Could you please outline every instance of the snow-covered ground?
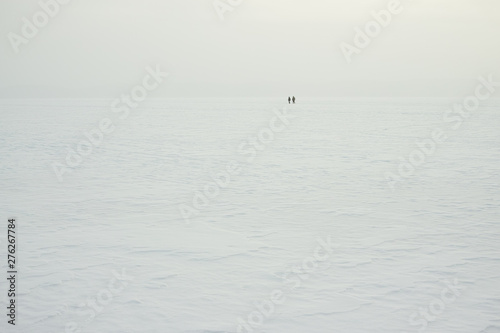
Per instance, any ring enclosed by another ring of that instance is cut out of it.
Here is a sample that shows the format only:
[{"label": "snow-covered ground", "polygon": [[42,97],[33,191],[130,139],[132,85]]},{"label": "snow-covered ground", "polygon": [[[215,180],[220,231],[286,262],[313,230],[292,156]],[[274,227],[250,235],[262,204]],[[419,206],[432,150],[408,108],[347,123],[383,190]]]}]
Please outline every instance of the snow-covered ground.
[{"label": "snow-covered ground", "polygon": [[[500,100],[488,100],[459,125],[456,115],[447,113],[454,101],[435,99],[298,100],[299,104],[289,105],[274,99],[175,99],[146,101],[127,116],[123,111],[113,113],[105,100],[7,100],[0,102],[0,210],[3,223],[0,238],[1,270],[6,272],[7,218],[18,218],[18,315],[15,329],[6,323],[7,281],[0,282],[2,298],[0,332],[117,332],[219,333],[226,332],[308,333],[415,332],[500,333],[500,147]],[[100,136],[95,130],[103,120],[102,129],[108,129],[107,117],[115,130]],[[436,131],[448,138],[440,142],[428,143]],[[82,143],[90,130],[95,145]]]}]

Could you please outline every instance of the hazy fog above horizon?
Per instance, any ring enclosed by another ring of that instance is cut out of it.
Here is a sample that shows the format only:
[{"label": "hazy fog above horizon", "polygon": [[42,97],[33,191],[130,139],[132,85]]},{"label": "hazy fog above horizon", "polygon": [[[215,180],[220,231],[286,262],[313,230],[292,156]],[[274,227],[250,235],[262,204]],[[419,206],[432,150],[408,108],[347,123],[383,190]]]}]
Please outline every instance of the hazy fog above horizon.
[{"label": "hazy fog above horizon", "polygon": [[28,43],[20,45],[18,54],[14,51],[8,36],[12,32],[21,36],[24,16],[31,21],[34,14],[41,10],[38,1],[1,0],[0,7],[1,52],[0,57],[0,97],[115,97],[141,82],[147,66],[159,66],[170,75],[151,97],[243,97],[295,95],[301,96],[447,96],[470,91],[479,75],[499,74],[500,44],[500,0],[401,0],[402,12],[393,16],[390,24],[348,63],[340,48],[342,42],[353,44],[355,26],[362,28],[372,19],[371,12],[386,9],[390,0],[244,0],[220,19],[212,0],[73,0],[61,6],[59,11]]}]

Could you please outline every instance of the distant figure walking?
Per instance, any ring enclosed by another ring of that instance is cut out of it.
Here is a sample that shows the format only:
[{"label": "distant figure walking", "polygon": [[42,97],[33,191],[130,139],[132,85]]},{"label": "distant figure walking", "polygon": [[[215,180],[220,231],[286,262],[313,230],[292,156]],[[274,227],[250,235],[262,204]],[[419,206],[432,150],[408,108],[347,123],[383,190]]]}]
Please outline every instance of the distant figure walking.
[{"label": "distant figure walking", "polygon": [[296,100],[294,95],[292,98],[293,104],[295,104],[295,100]]},{"label": "distant figure walking", "polygon": [[290,96],[289,98],[288,96],[288,102],[290,105],[291,100]]}]

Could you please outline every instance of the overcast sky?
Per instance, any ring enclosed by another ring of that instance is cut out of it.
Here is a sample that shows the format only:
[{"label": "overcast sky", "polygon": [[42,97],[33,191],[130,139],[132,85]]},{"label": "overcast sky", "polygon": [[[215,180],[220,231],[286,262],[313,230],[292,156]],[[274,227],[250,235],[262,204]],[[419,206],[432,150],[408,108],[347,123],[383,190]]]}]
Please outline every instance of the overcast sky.
[{"label": "overcast sky", "polygon": [[353,44],[355,26],[363,29],[372,18],[370,12],[386,9],[390,0],[243,0],[221,19],[215,9],[213,0],[72,0],[60,7],[60,11],[25,44],[20,44],[16,53],[9,38],[11,32],[22,36],[23,16],[33,22],[33,16],[41,10],[38,1],[1,0],[0,5],[0,97],[115,97],[142,81],[146,67],[159,65],[170,75],[158,90],[154,92],[154,97],[247,97],[291,95],[312,96],[429,96],[449,95],[475,85],[474,80],[480,75],[491,73],[500,74],[500,0],[401,0],[402,12],[393,16],[390,24],[348,63],[340,48],[342,42]]}]

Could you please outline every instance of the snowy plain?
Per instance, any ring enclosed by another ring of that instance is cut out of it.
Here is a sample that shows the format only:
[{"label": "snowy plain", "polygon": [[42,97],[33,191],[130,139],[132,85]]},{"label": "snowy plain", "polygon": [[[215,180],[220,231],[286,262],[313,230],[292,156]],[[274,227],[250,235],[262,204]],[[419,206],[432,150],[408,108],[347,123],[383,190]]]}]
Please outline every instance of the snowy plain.
[{"label": "snowy plain", "polygon": [[[0,210],[4,223],[0,231],[1,258],[5,258],[7,218],[14,217],[18,220],[19,293],[17,326],[6,325],[6,279],[0,283],[2,298],[0,332],[122,332],[213,333],[240,332],[293,333],[429,332],[500,333],[500,100],[487,100],[456,129],[457,121],[443,118],[455,101],[442,99],[308,99],[291,106],[278,99],[179,99],[149,100],[126,116],[111,111],[108,100],[67,100],[4,100],[0,102]],[[105,117],[112,120],[114,128],[59,180],[53,165],[67,165],[68,149],[78,150],[78,145]],[[193,198],[234,160],[240,167],[238,173],[187,222],[179,207],[193,206]],[[446,136],[415,170],[392,186],[386,174],[400,175],[398,169],[437,128]],[[265,139],[250,162],[252,138],[261,134]],[[280,122],[274,118],[285,108],[292,117]],[[313,260],[322,243],[321,260]],[[269,306],[273,293],[280,301]],[[6,260],[2,259],[0,269],[7,271]]]}]

